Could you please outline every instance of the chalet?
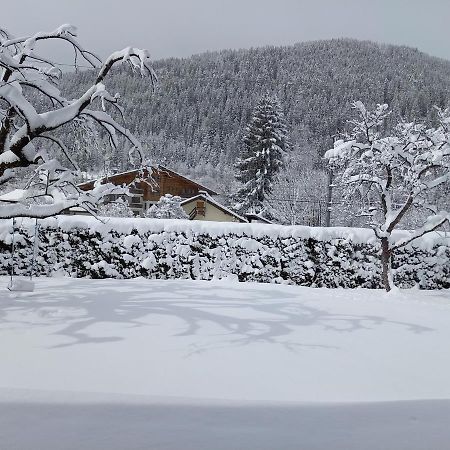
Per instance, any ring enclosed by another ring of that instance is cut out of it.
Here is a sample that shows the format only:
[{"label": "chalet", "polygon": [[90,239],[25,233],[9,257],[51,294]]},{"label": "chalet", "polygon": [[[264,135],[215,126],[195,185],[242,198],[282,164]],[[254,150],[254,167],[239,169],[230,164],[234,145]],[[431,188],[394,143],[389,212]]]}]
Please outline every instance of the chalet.
[{"label": "chalet", "polygon": [[222,205],[205,192],[200,192],[199,194],[191,198],[186,199],[181,202],[181,205],[188,215],[190,220],[216,221],[221,222],[248,222],[245,218],[239,215]]},{"label": "chalet", "polygon": [[[169,194],[183,198],[181,205],[191,220],[198,220],[228,222],[247,222],[247,220],[221,204],[214,198],[218,193],[163,166],[157,165],[115,174],[101,179],[101,183],[110,183],[120,186],[128,186],[130,194],[129,201],[130,207],[136,215],[142,215],[153,204],[157,203],[162,196]],[[81,190],[88,191],[92,189],[97,180],[92,180],[78,185]],[[109,195],[105,200],[110,201],[116,200],[119,195]],[[76,214],[81,211],[71,211]]]},{"label": "chalet", "polygon": [[[112,183],[119,186],[127,186],[131,195],[129,199],[130,207],[136,215],[142,214],[153,204],[157,203],[162,196],[169,194],[180,197],[183,199],[189,199],[203,192],[211,196],[219,194],[214,191],[167,168],[160,165],[157,166],[145,167],[121,173],[114,174],[101,179],[101,183]],[[86,191],[93,190],[96,180],[92,180],[78,185],[79,189]],[[119,196],[111,195],[105,200],[110,201],[115,200]]]}]

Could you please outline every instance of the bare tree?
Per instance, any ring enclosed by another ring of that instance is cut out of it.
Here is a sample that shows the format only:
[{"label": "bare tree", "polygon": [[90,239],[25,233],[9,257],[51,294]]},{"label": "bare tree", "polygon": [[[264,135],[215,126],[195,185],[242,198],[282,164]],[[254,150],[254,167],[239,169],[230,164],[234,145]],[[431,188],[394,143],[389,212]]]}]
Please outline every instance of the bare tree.
[{"label": "bare tree", "polygon": [[[119,94],[112,95],[108,92],[104,83],[113,66],[120,63],[128,63],[132,69],[149,78],[152,87],[156,81],[156,76],[151,66],[148,51],[129,47],[112,54],[103,62],[91,52],[82,47],[76,37],[76,29],[70,25],[63,25],[51,32],[40,32],[30,36],[15,38],[4,29],[0,30],[0,184],[4,183],[14,176],[14,169],[43,161],[45,153],[38,150],[38,142],[47,142],[58,147],[76,170],[77,165],[69,149],[55,132],[68,123],[96,123],[109,137],[111,145],[117,146],[120,135],[131,144],[132,149],[140,156],[140,144],[123,123],[123,112],[118,103]],[[56,85],[63,74],[57,64],[39,55],[37,48],[39,44],[55,40],[67,42],[74,50],[74,66],[77,67],[80,59],[93,68],[98,68],[97,75],[92,85],[77,99],[69,100],[63,96]],[[60,197],[57,199],[48,194],[46,203],[40,203],[17,206],[13,215],[43,217],[57,214],[67,207]],[[0,218],[11,217],[11,208],[5,208],[0,205]],[[73,198],[69,206],[84,205],[86,197],[80,193],[79,203]],[[112,111],[116,111],[121,120],[113,118]],[[36,100],[42,98],[44,102]]]},{"label": "bare tree", "polygon": [[300,225],[321,226],[321,214],[325,209],[326,175],[323,170],[314,168],[312,161],[308,161],[298,149],[294,149],[286,161],[285,168],[280,175],[277,176],[271,192],[267,197],[267,203],[270,216],[284,224],[295,225]]},{"label": "bare tree", "polygon": [[[448,211],[439,207],[439,196],[436,192],[443,192],[450,182],[450,110],[439,111],[439,127],[429,128],[422,124],[410,123],[401,123],[396,127],[392,136],[382,137],[381,130],[389,111],[387,105],[378,105],[374,111],[367,110],[362,102],[357,102],[353,105],[359,115],[359,119],[351,122],[355,127],[348,139],[337,141],[334,148],[328,151],[325,155],[334,169],[338,170],[337,182],[343,189],[343,195],[346,200],[352,200],[356,191],[364,201],[359,213],[368,217],[376,236],[380,240],[381,246],[382,278],[385,289],[389,292],[393,286],[391,267],[391,258],[394,251],[409,244],[414,240],[441,227],[450,220],[450,215]],[[402,238],[395,240],[392,233],[412,208],[422,209],[425,213],[422,222],[416,229],[407,232]]]}]

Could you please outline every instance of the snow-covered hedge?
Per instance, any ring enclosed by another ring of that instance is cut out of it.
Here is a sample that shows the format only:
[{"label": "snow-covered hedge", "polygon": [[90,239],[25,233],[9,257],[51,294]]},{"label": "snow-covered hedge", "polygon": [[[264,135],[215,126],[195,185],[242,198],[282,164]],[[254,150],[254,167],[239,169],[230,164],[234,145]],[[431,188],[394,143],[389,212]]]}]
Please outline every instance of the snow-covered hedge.
[{"label": "snow-covered hedge", "polygon": [[[102,278],[106,277],[129,278],[141,276],[166,279],[181,278],[204,279],[235,277],[242,281],[289,283],[298,285],[353,288],[358,287],[381,288],[381,269],[377,254],[378,244],[371,230],[348,228],[316,228],[297,226],[292,227],[257,224],[242,224],[130,218],[115,218],[103,223],[91,217],[73,216],[61,216],[40,222],[39,245],[35,266],[36,272],[42,275],[51,275],[56,272],[76,277]],[[424,289],[450,288],[450,239],[441,233],[434,233],[395,254],[393,260],[396,284],[403,287],[417,286]],[[14,261],[15,272],[24,274],[30,272],[34,223],[30,220],[19,221],[20,231],[15,234],[17,245]],[[3,220],[0,224],[0,274],[9,272],[12,222]]]}]

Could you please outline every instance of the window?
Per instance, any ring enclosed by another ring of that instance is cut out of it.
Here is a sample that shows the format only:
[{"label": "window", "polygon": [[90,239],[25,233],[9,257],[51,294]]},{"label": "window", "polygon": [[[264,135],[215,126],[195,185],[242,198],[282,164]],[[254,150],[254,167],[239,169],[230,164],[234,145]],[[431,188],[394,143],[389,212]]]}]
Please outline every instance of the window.
[{"label": "window", "polygon": [[205,206],[205,202],[203,201],[197,201],[196,204],[197,214],[200,215],[205,216],[206,209]]}]

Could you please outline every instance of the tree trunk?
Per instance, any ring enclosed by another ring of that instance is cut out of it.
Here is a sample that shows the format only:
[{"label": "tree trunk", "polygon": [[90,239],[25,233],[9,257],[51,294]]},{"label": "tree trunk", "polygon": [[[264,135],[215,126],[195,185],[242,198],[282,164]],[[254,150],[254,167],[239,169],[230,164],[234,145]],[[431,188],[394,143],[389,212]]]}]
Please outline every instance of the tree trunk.
[{"label": "tree trunk", "polygon": [[389,238],[384,236],[381,240],[381,253],[382,275],[382,281],[385,289],[388,293],[392,289],[393,285],[392,275],[391,268],[391,251],[389,243]]}]

